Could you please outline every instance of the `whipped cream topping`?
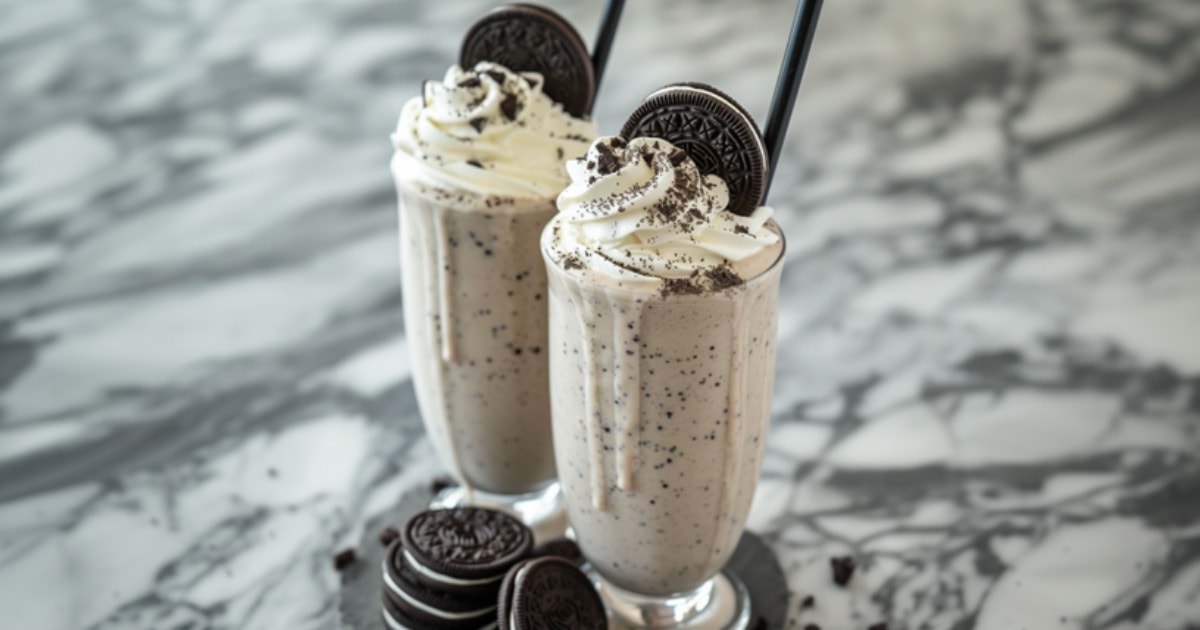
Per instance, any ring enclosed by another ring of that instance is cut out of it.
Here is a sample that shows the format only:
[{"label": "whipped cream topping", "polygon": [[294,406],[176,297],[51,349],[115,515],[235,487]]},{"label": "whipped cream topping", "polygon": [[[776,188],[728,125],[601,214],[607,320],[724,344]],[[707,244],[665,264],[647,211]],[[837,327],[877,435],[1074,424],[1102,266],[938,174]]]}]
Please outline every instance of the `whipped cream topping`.
[{"label": "whipped cream topping", "polygon": [[552,225],[550,248],[559,248],[567,266],[576,264],[624,278],[633,275],[651,276],[668,280],[693,279],[692,290],[717,289],[741,283],[739,264],[778,242],[780,237],[768,224],[773,209],[762,205],[746,218],[726,211],[730,196],[725,182],[717,175],[703,175],[688,154],[668,141],[656,138],[637,138],[627,143],[619,137],[597,138],[584,157],[567,162],[571,183],[558,197],[559,214]]},{"label": "whipped cream topping", "polygon": [[574,118],[542,91],[542,75],[531,72],[515,73],[498,64],[482,61],[469,71],[452,65],[442,82],[425,82],[422,96],[413,98],[404,106],[395,132],[390,137],[396,150],[391,167],[398,180],[448,190],[462,189],[480,194],[519,198],[554,198],[568,182],[563,161],[584,154],[597,132],[593,121]]}]

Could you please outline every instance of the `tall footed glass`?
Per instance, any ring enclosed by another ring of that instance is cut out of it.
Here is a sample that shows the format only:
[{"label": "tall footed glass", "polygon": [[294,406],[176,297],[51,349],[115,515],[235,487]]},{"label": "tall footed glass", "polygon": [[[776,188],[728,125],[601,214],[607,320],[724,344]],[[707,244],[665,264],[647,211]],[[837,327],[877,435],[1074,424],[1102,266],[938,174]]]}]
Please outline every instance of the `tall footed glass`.
[{"label": "tall footed glass", "polygon": [[614,280],[613,276],[553,252],[554,222],[543,235],[543,251],[549,272],[551,400],[555,449],[568,517],[616,628],[736,628],[748,626],[750,609],[746,588],[733,576],[722,571],[741,537],[758,478],[769,420],[774,376],[778,294],[784,247],[782,241],[762,252],[756,275],[732,287],[676,290],[661,283]]},{"label": "tall footed glass", "polygon": [[425,428],[440,458],[462,485],[435,499],[437,508],[469,503],[499,508],[516,514],[531,525],[541,524],[561,510],[550,431],[547,366],[546,273],[537,248],[538,235],[556,210],[552,200],[509,200],[506,204],[478,194],[437,192],[403,184],[399,186],[404,315],[415,389]]},{"label": "tall footed glass", "polygon": [[551,441],[548,391],[546,277],[538,246],[539,233],[556,211],[555,198],[567,182],[563,157],[582,154],[596,131],[593,121],[572,116],[542,91],[543,77],[536,73],[519,73],[486,60],[469,69],[452,66],[442,82],[425,81],[421,95],[406,102],[391,140],[395,149],[390,168],[398,190],[405,326],[417,399],[425,427],[439,456],[461,485],[435,497],[434,508],[471,504],[502,509],[518,516],[541,536],[561,534],[565,527]]}]

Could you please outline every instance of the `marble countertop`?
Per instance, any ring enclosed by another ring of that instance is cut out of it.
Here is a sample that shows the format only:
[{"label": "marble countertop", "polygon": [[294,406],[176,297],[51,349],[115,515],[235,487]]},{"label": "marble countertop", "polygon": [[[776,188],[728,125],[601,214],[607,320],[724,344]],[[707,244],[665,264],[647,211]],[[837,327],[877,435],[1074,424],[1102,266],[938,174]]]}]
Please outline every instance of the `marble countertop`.
[{"label": "marble countertop", "polygon": [[[789,577],[795,624],[854,630],[888,618],[893,629],[1200,629],[1200,3],[1184,0],[990,2],[831,0],[827,5],[771,200],[789,237],[773,430],[750,526],[774,547]],[[18,629],[335,628],[338,581],[329,556],[358,539],[368,518],[440,472],[419,424],[403,339],[388,135],[403,102],[454,60],[461,32],[490,2],[216,0],[98,2],[39,0],[0,8],[0,627]],[[725,89],[763,120],[793,7],[785,1],[632,1],[596,109],[602,130],[612,133],[644,94],[669,81],[701,79]],[[853,553],[862,567],[847,590],[830,584],[828,558]],[[556,4],[591,40],[601,2]]]}]

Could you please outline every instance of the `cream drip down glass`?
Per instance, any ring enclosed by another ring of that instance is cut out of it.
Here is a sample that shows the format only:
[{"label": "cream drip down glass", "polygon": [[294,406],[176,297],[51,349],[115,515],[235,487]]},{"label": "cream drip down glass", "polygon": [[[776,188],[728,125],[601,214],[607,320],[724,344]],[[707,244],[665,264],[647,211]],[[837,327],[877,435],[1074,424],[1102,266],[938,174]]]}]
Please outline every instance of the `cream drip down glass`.
[{"label": "cream drip down glass", "polygon": [[703,176],[688,155],[665,140],[600,138],[585,157],[567,163],[573,182],[558,199],[560,213],[548,224],[541,241],[550,279],[550,359],[554,444],[570,523],[615,623],[636,627],[721,627],[744,624],[749,609],[744,588],[720,573],[741,537],[760,470],[773,387],[778,293],[785,244],[767,206],[744,218],[724,211],[729,199],[725,183],[715,175]]},{"label": "cream drip down glass", "polygon": [[472,69],[450,68],[442,82],[426,82],[423,95],[406,103],[392,139],[395,151],[390,167],[398,190],[404,315],[417,400],[425,427],[439,457],[462,485],[434,502],[441,507],[469,503],[506,509],[533,525],[561,510],[550,431],[547,361],[547,284],[537,242],[544,226],[556,213],[555,198],[568,181],[562,161],[583,154],[596,131],[592,121],[573,117],[542,92],[541,74],[512,72],[500,64],[481,62]]}]

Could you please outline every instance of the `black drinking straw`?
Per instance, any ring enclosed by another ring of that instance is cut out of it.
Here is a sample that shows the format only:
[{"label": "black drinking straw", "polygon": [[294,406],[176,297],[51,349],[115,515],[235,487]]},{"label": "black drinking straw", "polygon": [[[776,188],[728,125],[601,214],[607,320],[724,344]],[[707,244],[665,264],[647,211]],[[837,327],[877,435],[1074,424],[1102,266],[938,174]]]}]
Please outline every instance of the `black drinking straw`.
[{"label": "black drinking straw", "polygon": [[[595,88],[598,93],[601,80],[605,70],[624,4],[624,0],[609,0],[602,18],[592,56],[592,64],[594,72]],[[595,103],[595,97],[587,110],[590,115]]]},{"label": "black drinking straw", "polygon": [[772,182],[803,73],[811,47],[823,0],[798,0],[794,19],[784,58],[780,68],[764,134],[764,139],[767,146],[769,170],[763,197],[764,203]]}]

